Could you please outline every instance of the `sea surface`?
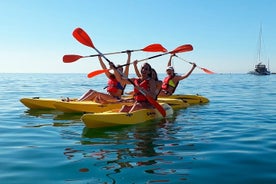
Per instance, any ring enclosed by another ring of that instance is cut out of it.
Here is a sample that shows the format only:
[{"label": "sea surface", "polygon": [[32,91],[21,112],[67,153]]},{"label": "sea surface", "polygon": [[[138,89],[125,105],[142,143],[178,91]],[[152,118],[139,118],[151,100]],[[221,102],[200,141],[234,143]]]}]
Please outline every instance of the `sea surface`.
[{"label": "sea surface", "polygon": [[[92,79],[87,79],[85,74],[0,74],[0,172],[0,183],[4,184],[17,183],[41,183],[69,184],[86,183],[118,184],[133,183],[178,183],[197,184],[201,183],[246,184],[276,184],[276,75],[264,76],[257,76],[246,74],[194,74],[180,83],[176,92],[178,94],[199,94],[208,98],[210,103],[203,105],[196,105],[176,111],[173,116],[166,119],[139,125],[99,129],[87,129],[80,120],[81,114],[64,114],[58,111],[30,110],[18,101],[24,97],[38,97],[53,98],[78,97],[91,88],[104,92],[106,80],[103,74]],[[131,85],[127,90],[132,90]]]}]

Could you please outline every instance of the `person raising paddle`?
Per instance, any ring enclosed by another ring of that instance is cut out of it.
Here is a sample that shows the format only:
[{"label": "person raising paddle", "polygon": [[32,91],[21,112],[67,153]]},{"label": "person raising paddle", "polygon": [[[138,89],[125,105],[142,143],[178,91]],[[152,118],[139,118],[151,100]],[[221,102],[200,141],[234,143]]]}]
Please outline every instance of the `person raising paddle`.
[{"label": "person raising paddle", "polygon": [[179,82],[180,81],[190,76],[194,69],[195,69],[196,65],[197,64],[193,63],[192,67],[188,73],[181,75],[177,75],[174,70],[173,66],[171,66],[172,57],[176,55],[175,54],[171,54],[171,56],[170,56],[166,71],[167,75],[164,79],[163,82],[160,93],[159,93],[158,97],[168,96],[172,95],[175,91]]},{"label": "person raising paddle", "polygon": [[[130,112],[135,111],[139,109],[145,109],[154,108],[145,95],[149,96],[154,99],[156,95],[156,84],[155,80],[152,79],[152,69],[150,64],[146,63],[144,63],[141,68],[140,75],[141,73],[140,77],[134,78],[127,80],[124,76],[120,77],[122,75],[115,69],[113,64],[110,65],[111,68],[113,68],[117,79],[121,82],[123,81],[127,83],[127,84],[131,84],[131,83],[135,84],[133,98],[134,96],[134,104],[131,106],[124,105],[120,111],[121,112]],[[141,93],[142,90],[144,94]]]},{"label": "person raising paddle", "polygon": [[[162,82],[162,81],[158,79],[158,75],[155,69],[153,68],[151,68],[151,77],[155,82],[156,88],[155,95],[154,99],[157,100],[157,98],[161,90]],[[141,74],[137,66],[137,60],[133,62],[134,69],[137,76],[140,77],[141,77]],[[132,92],[128,94],[133,94],[133,92]]]},{"label": "person raising paddle", "polygon": [[[78,101],[93,101],[98,103],[115,102],[120,101],[125,89],[126,83],[125,81],[120,81],[120,82],[116,79],[115,74],[112,73],[107,70],[105,73],[108,79],[108,83],[106,87],[107,93],[102,93],[91,89],[79,98]],[[127,51],[128,58],[127,59],[125,70],[123,72],[123,67],[118,66],[117,69],[124,73],[125,76],[128,76],[129,72],[129,65],[131,58],[131,52],[129,51]],[[107,69],[107,68],[103,61],[101,57],[99,56],[98,58],[100,62],[101,66],[104,70]]]}]

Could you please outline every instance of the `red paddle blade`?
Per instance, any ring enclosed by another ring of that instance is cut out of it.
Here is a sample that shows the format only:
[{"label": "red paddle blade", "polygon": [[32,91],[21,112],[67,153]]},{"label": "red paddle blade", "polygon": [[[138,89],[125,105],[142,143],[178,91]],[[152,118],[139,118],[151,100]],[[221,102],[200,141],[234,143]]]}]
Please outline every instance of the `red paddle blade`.
[{"label": "red paddle blade", "polygon": [[165,48],[160,44],[153,44],[149,45],[146,47],[140,50],[147,52],[167,52],[167,49]]},{"label": "red paddle blade", "polygon": [[81,58],[83,58],[83,56],[77,55],[64,55],[63,58],[63,62],[66,63],[70,63],[76,61]]},{"label": "red paddle blade", "polygon": [[184,52],[192,51],[193,50],[193,46],[189,44],[185,44],[187,45],[183,45],[178,47],[169,53],[174,54]]},{"label": "red paddle blade", "polygon": [[90,38],[86,32],[81,28],[77,28],[73,31],[72,35],[73,33],[73,37],[81,43],[89,47],[95,48],[94,47],[94,46],[91,39]]},{"label": "red paddle blade", "polygon": [[102,70],[98,70],[91,72],[87,75],[88,78],[92,78],[96,76],[104,73],[110,70],[108,69],[104,69]]},{"label": "red paddle blade", "polygon": [[147,100],[160,112],[163,117],[166,117],[166,112],[162,106],[150,96],[146,95]]},{"label": "red paddle blade", "polygon": [[208,74],[215,74],[215,73],[205,68],[201,68],[202,70]]}]

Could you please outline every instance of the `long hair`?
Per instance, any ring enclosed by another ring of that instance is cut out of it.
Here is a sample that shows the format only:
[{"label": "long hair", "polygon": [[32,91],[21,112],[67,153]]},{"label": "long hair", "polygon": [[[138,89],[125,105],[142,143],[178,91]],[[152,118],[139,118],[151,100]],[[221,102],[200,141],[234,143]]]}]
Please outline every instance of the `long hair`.
[{"label": "long hair", "polygon": [[148,77],[151,78],[152,76],[152,68],[150,64],[148,63],[144,63],[142,67],[146,65],[148,66],[150,73],[149,71]]},{"label": "long hair", "polygon": [[[152,68],[151,71],[152,75],[151,75],[154,80],[157,81],[159,80],[158,77],[156,70]],[[154,75],[156,76],[153,76]]]}]

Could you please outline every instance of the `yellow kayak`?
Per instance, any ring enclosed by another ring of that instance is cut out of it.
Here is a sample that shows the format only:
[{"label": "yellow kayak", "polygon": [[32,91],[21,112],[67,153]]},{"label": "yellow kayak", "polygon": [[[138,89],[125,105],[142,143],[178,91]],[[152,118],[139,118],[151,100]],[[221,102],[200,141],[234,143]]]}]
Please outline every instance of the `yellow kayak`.
[{"label": "yellow kayak", "polygon": [[35,97],[31,98],[24,98],[20,99],[20,102],[26,106],[27,107],[31,109],[55,109],[54,103],[60,101],[61,101],[61,100],[49,98],[44,98]]},{"label": "yellow kayak", "polygon": [[180,99],[176,99],[162,98],[158,98],[157,102],[158,101],[160,103],[165,103],[169,105],[175,110],[181,109],[189,107],[190,104]]},{"label": "yellow kayak", "polygon": [[[104,106],[104,105],[93,102],[87,101],[83,103],[78,104],[77,101],[71,101],[67,104],[68,103],[64,104],[61,99],[47,98],[34,97],[32,98],[24,98],[20,99],[21,103],[25,105],[27,107],[31,109],[56,109],[57,105],[56,104],[57,102],[60,110],[66,112],[92,112],[91,107],[87,107],[90,103],[94,103],[90,106]],[[161,103],[167,103],[173,107],[173,109],[187,108],[189,105],[200,104],[208,103],[210,101],[208,99],[202,96],[198,95],[171,95],[173,96],[158,98],[158,102]],[[105,107],[107,108],[101,108],[102,110],[95,112],[101,112],[109,110],[115,108],[124,104],[118,104],[117,106],[112,104],[111,108]],[[62,102],[62,104],[61,104],[58,102]],[[70,103],[75,102],[72,104]],[[124,97],[127,98],[129,97]]]},{"label": "yellow kayak", "polygon": [[[81,118],[87,128],[96,128],[107,127],[125,125],[132,125],[146,122],[151,120],[162,119],[163,117],[157,109],[142,109],[130,113],[124,112],[118,112],[118,110],[106,111],[107,112],[97,113],[92,113],[84,114]],[[174,113],[172,107],[167,104],[163,103],[162,105],[166,112],[166,117],[170,116]]]},{"label": "yellow kayak", "polygon": [[54,105],[56,109],[57,110],[68,113],[85,113],[89,112],[93,113],[98,112],[103,112],[108,111],[114,109],[119,109],[124,105],[131,105],[134,103],[130,102],[124,102],[112,103],[102,104],[90,101],[72,101],[66,102],[58,101],[60,102],[55,102]]},{"label": "yellow kayak", "polygon": [[[203,96],[197,95],[189,95],[176,94],[172,95],[164,98],[170,99],[178,99],[191,105],[202,104],[208,103],[209,101],[209,99]],[[165,97],[161,97],[163,98]]]},{"label": "yellow kayak", "polygon": [[[57,111],[58,110],[67,113],[86,113],[88,112],[95,113],[108,111],[114,109],[119,109],[124,105],[132,105],[133,103],[132,101],[111,103],[102,104],[90,101],[74,101],[66,102],[58,101],[60,102],[55,102],[54,105]],[[189,104],[182,101],[183,100],[175,99],[161,99],[157,101],[160,103],[166,103],[172,107],[174,109],[186,108],[190,105]]]}]

